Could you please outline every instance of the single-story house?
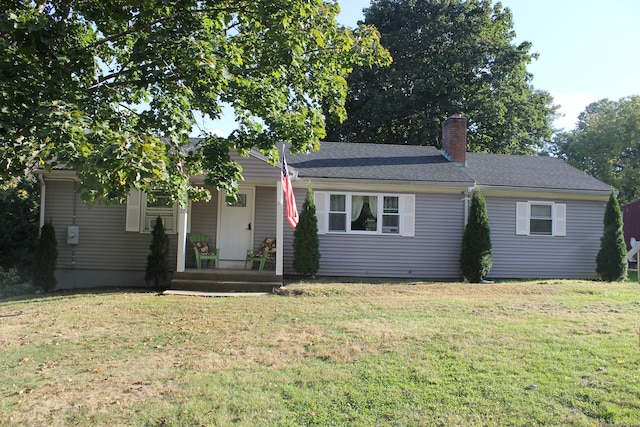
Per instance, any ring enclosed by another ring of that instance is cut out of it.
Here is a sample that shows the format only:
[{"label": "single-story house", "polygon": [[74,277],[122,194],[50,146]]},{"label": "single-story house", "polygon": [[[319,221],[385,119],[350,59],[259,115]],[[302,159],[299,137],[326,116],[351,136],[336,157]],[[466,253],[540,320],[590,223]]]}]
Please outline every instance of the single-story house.
[{"label": "single-story house", "polygon": [[[421,146],[324,142],[318,152],[286,156],[299,210],[310,182],[314,191],[321,253],[319,275],[368,278],[400,278],[460,280],[459,256],[471,195],[478,187],[486,198],[493,250],[493,266],[488,278],[595,278],[595,259],[600,245],[605,207],[611,187],[554,157],[466,153],[467,119],[455,115],[443,123],[443,149]],[[259,247],[265,238],[275,237],[278,243],[274,273],[277,277],[296,274],[292,267],[293,232],[284,218],[280,172],[255,151],[248,158],[233,156],[244,168],[237,204],[227,205],[224,194],[212,188],[212,200],[192,203],[184,210],[158,202],[151,205],[143,194],[132,192],[125,205],[87,207],[78,199],[73,171],[39,172],[42,185],[41,222],[51,219],[57,231],[59,254],[57,268],[58,287],[65,288],[111,285],[136,286],[142,285],[152,226],[157,215],[162,217],[171,241],[171,265],[175,274],[195,268],[194,255],[187,238],[189,233],[206,234],[220,251],[219,269],[244,269],[246,249]],[[193,183],[204,185],[201,177],[193,177]]]}]

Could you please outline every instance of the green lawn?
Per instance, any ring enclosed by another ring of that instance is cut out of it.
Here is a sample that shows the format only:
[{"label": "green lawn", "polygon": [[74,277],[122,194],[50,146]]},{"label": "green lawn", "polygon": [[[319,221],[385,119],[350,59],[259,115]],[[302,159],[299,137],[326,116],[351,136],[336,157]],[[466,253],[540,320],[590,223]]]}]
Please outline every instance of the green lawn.
[{"label": "green lawn", "polygon": [[50,295],[0,301],[0,426],[45,426],[259,426],[505,426],[563,425],[568,426],[637,425],[640,421],[640,288],[639,284],[549,280],[475,285],[454,283],[396,284],[298,284],[289,286],[285,296],[218,298],[160,296],[145,292],[55,293]]}]

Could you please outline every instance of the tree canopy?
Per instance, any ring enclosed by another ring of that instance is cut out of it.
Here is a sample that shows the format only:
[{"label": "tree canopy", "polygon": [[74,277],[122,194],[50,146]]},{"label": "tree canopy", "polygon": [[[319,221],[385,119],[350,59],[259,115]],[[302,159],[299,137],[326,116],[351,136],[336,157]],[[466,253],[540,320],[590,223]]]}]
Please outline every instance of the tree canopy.
[{"label": "tree canopy", "polygon": [[609,184],[619,190],[618,198],[623,204],[640,198],[640,96],[629,96],[616,101],[605,99],[592,103],[579,115],[578,122],[574,130],[559,134],[554,141],[557,154],[572,165]]},{"label": "tree canopy", "polygon": [[16,268],[21,275],[25,275],[31,268],[35,243],[39,233],[39,196],[38,185],[35,180],[22,180],[15,188],[6,192],[0,191],[0,212],[2,212],[2,220],[0,224],[0,267],[7,269]]},{"label": "tree canopy", "polygon": [[550,93],[532,88],[532,76],[526,68],[538,55],[530,52],[531,44],[525,41],[515,46],[511,11],[488,0],[373,0],[370,8],[365,10],[365,23],[377,27],[381,35],[381,42],[394,57],[391,67],[365,66],[357,67],[348,79],[347,120],[341,124],[332,122],[328,128],[328,139],[355,142],[369,142],[441,146],[441,122],[459,112],[469,119],[469,151],[500,153],[532,154],[544,146],[552,134],[551,122],[555,114]]},{"label": "tree canopy", "polygon": [[[353,66],[389,64],[390,56],[380,45],[377,30],[363,25],[351,30],[338,25],[335,18],[340,9],[334,0],[119,0],[115,1],[15,0],[0,12],[0,177],[4,183],[36,167],[64,167],[76,170],[85,200],[122,200],[131,186],[142,189],[163,188],[175,197],[188,192],[193,199],[207,197],[206,191],[188,186],[188,175],[205,173],[208,183],[233,192],[241,175],[241,167],[229,158],[230,148],[244,155],[254,146],[264,152],[275,164],[278,154],[274,144],[283,140],[290,142],[293,151],[314,150],[325,135],[325,112],[339,120],[345,117],[346,78]],[[224,104],[232,107],[238,127],[227,139],[202,132],[205,139],[196,146],[188,137],[198,118],[220,118]]]}]

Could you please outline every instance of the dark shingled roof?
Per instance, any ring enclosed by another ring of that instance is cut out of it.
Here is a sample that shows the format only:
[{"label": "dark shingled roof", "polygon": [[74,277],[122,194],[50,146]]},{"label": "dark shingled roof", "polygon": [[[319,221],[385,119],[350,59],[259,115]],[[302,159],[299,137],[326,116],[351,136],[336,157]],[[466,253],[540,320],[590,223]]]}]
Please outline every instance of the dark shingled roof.
[{"label": "dark shingled roof", "polygon": [[429,146],[394,145],[382,144],[322,142],[320,151],[307,154],[288,155],[288,164],[294,168],[302,178],[317,178],[423,182],[434,184],[447,184],[499,186],[521,188],[593,191],[610,191],[610,186],[565,163],[561,160],[553,157],[483,154],[467,153],[467,163],[466,168],[450,162],[444,158],[439,149]]},{"label": "dark shingled roof", "polygon": [[287,163],[296,169],[300,177],[311,178],[328,178],[374,180],[455,183],[473,184],[473,180],[465,173],[463,169],[447,161],[436,148],[428,146],[395,145],[379,144],[323,142],[319,151],[308,154],[299,154],[288,157]]},{"label": "dark shingled roof", "polygon": [[470,176],[480,185],[549,189],[600,191],[610,191],[611,187],[586,173],[569,165],[560,159],[546,156],[527,156],[467,153],[467,170]]}]

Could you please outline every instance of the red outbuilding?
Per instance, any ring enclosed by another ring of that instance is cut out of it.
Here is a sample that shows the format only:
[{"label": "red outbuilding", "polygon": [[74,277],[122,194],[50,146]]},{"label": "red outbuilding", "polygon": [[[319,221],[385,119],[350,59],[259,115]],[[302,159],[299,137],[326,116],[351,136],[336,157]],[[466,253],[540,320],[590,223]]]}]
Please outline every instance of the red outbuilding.
[{"label": "red outbuilding", "polygon": [[628,251],[631,247],[630,242],[631,238],[635,238],[637,242],[640,241],[640,200],[635,201],[625,205],[621,208],[623,220],[623,229],[625,241]]}]

